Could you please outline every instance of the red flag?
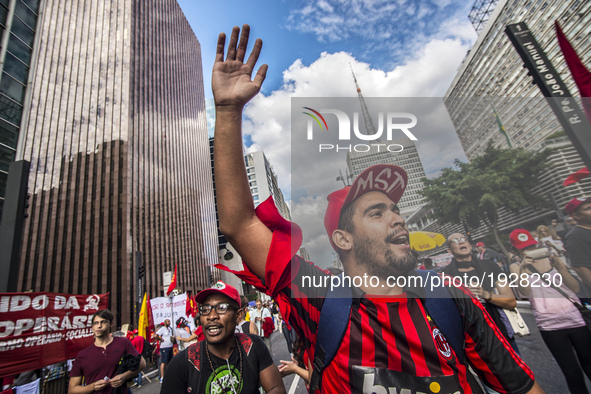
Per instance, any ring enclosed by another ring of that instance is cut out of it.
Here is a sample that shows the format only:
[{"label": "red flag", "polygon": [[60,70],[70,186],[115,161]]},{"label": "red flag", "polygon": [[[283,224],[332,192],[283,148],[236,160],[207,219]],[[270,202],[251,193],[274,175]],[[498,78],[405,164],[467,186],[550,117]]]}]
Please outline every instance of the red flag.
[{"label": "red flag", "polygon": [[166,294],[167,296],[176,288],[177,282],[177,267],[175,263],[175,268],[173,276],[170,284],[167,290]]},{"label": "red flag", "polygon": [[590,170],[586,167],[583,168],[568,176],[566,179],[563,183],[564,187],[575,183],[591,175]]},{"label": "red flag", "polygon": [[583,105],[587,118],[591,123],[591,73],[585,66],[580,59],[559,25],[558,21],[555,21],[555,25],[558,41],[562,52],[576,84],[580,92],[582,99]]},{"label": "red flag", "polygon": [[185,313],[187,317],[192,317],[196,316],[196,312],[195,296],[191,295],[191,294],[188,290],[187,294],[186,309],[186,313]]}]

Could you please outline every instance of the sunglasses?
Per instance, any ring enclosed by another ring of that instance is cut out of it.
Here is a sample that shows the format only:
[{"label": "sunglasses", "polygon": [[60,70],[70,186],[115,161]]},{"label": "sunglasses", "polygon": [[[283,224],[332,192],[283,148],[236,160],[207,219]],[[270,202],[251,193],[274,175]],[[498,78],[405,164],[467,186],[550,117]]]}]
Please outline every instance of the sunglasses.
[{"label": "sunglasses", "polygon": [[464,237],[461,237],[459,238],[452,239],[448,240],[452,243],[457,244],[468,242],[468,239]]}]

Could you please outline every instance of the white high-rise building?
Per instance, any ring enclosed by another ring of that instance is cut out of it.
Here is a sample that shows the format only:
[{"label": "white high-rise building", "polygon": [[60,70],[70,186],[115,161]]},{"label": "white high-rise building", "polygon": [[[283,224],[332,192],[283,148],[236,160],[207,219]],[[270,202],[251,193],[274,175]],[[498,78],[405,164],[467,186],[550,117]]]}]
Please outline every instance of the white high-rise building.
[{"label": "white high-rise building", "polygon": [[512,0],[500,0],[463,63],[446,94],[445,103],[467,157],[471,159],[481,155],[491,139],[496,147],[508,147],[507,138],[500,132],[492,105],[495,107],[513,146],[536,150],[541,147],[546,137],[563,129],[536,85],[532,84],[532,79],[504,30],[509,23],[525,22],[536,38],[573,96],[580,96],[559,47],[553,21],[558,20],[563,30],[585,65],[591,64],[591,41],[588,36],[591,29],[591,1],[543,0],[534,1]]},{"label": "white high-rise building", "polygon": [[255,206],[266,200],[269,196],[273,196],[274,201],[281,215],[287,220],[291,219],[289,208],[285,202],[283,194],[278,185],[277,177],[271,165],[262,151],[257,151],[246,154],[244,157],[249,183]]},{"label": "white high-rise building", "polygon": [[[523,209],[517,214],[502,208],[499,213],[499,230],[508,232],[517,227],[534,228],[556,217],[556,209],[562,209],[571,198],[588,195],[591,185],[591,180],[587,179],[566,187],[562,184],[568,175],[584,166],[583,162],[569,139],[563,136],[563,129],[538,87],[533,83],[521,58],[505,33],[506,25],[525,22],[573,96],[580,96],[557,41],[554,23],[557,20],[584,64],[591,65],[591,41],[588,36],[591,29],[591,1],[541,0],[535,1],[513,0],[499,0],[496,6],[463,63],[447,92],[444,101],[468,159],[472,159],[482,154],[491,140],[496,147],[508,148],[509,144],[506,137],[501,133],[493,108],[493,104],[514,149],[520,147],[537,152],[547,147],[555,149],[547,160],[550,166],[540,177],[542,183],[534,190],[541,195],[551,196],[557,205],[544,209],[534,210],[530,208]],[[448,236],[443,228],[435,228],[446,224],[424,221],[422,215],[415,215],[410,224],[427,231],[441,231]],[[489,231],[484,225],[471,231],[474,239],[485,236]],[[476,1],[475,5],[480,4],[486,6],[492,3]]]},{"label": "white high-rise building", "polygon": [[391,142],[397,144],[404,146],[402,152],[388,152],[376,145],[372,145],[368,152],[347,152],[347,165],[349,172],[354,178],[367,168],[377,164],[393,164],[401,167],[408,173],[408,180],[406,189],[398,205],[402,215],[406,217],[413,213],[421,204],[423,199],[418,192],[424,187],[421,179],[426,177],[425,172],[414,142],[408,139],[402,139]]}]

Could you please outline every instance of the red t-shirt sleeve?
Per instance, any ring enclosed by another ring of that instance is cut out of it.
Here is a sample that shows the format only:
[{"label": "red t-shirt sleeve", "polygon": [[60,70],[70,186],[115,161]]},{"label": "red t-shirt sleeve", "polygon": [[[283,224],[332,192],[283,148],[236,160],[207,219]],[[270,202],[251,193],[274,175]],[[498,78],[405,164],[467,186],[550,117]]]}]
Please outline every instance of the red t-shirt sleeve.
[{"label": "red t-shirt sleeve", "polygon": [[290,283],[293,271],[297,272],[297,267],[290,263],[301,246],[302,238],[302,233],[300,227],[296,224],[284,219],[279,213],[271,196],[259,205],[256,210],[257,216],[273,233],[271,246],[267,257],[264,281],[257,277],[248,267],[248,263],[243,261],[244,271],[234,271],[221,264],[216,265],[217,268],[233,273],[246,282],[254,286],[260,291],[274,297]]},{"label": "red t-shirt sleeve", "polygon": [[140,354],[136,348],[134,346],[131,341],[127,340],[124,343],[126,354],[130,354],[134,356],[140,355]]}]

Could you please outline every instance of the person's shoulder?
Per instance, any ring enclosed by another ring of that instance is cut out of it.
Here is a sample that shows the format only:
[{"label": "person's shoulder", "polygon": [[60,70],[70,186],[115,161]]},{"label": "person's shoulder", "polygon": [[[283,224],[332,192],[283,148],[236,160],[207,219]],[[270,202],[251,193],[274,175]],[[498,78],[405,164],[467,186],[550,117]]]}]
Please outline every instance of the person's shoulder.
[{"label": "person's shoulder", "polygon": [[480,265],[483,270],[490,271],[496,271],[500,268],[497,263],[496,263],[491,259],[486,258],[481,260],[480,260],[476,263]]},{"label": "person's shoulder", "polygon": [[455,259],[452,258],[451,262],[442,269],[442,272],[448,274],[452,269],[456,267],[456,263]]},{"label": "person's shoulder", "polygon": [[137,351],[130,340],[125,337],[114,337],[112,342],[112,346],[115,348],[120,349],[132,349],[135,351]]},{"label": "person's shoulder", "polygon": [[573,226],[566,235],[565,240],[567,242],[574,239],[591,241],[591,230],[583,228],[578,226]]},{"label": "person's shoulder", "polygon": [[245,351],[248,356],[250,354],[250,350],[254,348],[256,352],[258,352],[264,349],[268,350],[264,342],[260,336],[254,334],[238,333],[236,335],[242,347]]}]

